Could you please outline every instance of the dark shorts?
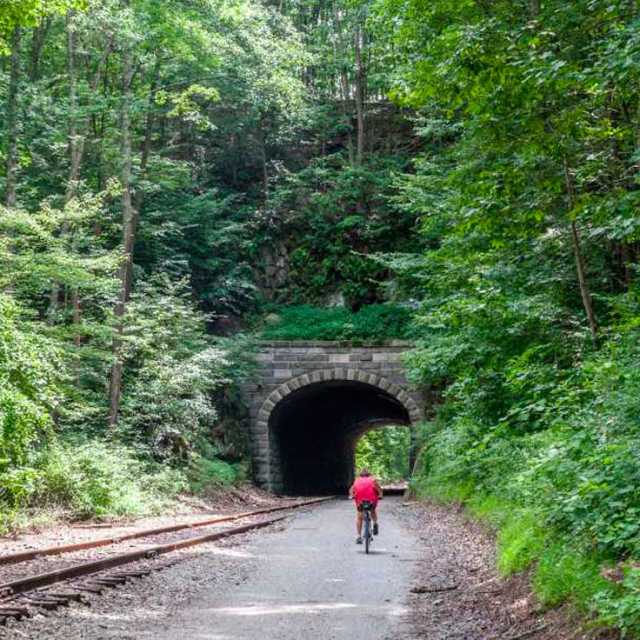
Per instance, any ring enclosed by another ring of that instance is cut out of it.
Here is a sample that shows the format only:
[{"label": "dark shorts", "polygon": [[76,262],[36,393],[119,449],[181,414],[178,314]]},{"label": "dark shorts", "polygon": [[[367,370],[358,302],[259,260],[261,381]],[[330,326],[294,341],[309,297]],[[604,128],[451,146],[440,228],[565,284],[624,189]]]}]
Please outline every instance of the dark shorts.
[{"label": "dark shorts", "polygon": [[377,501],[365,501],[361,502],[356,505],[358,511],[361,512],[364,510],[365,505],[368,505],[371,510],[374,511],[377,507]]}]

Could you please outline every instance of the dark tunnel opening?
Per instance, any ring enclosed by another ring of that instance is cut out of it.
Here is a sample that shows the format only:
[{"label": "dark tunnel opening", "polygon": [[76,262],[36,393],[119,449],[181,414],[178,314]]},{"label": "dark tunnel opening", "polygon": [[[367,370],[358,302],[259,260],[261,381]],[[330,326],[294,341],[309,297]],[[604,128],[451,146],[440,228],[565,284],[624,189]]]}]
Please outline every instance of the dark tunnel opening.
[{"label": "dark tunnel opening", "polygon": [[331,381],[317,383],[302,388],[288,395],[273,410],[269,423],[271,457],[277,476],[277,491],[291,495],[316,495],[344,493],[353,481],[355,445],[358,439],[367,429],[380,424],[409,425],[410,421],[407,409],[393,396],[374,386],[365,383],[352,381]]}]

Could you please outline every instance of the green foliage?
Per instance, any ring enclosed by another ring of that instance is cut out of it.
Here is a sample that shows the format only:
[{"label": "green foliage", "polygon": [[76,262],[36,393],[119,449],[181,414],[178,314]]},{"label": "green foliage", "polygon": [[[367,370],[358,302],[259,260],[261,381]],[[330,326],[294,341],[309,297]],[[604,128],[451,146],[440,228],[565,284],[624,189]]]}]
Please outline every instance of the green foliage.
[{"label": "green foliage", "polygon": [[624,638],[632,638],[637,636],[637,630],[640,626],[640,570],[636,567],[626,569],[622,584],[618,588],[600,592],[596,596],[596,605],[603,622],[622,630]]},{"label": "green foliage", "polygon": [[156,456],[165,457],[174,455],[184,457],[194,441],[207,427],[211,428],[218,416],[211,397],[217,387],[231,382],[226,376],[227,362],[224,350],[215,347],[205,334],[205,317],[194,308],[190,299],[191,292],[185,282],[172,282],[164,276],[147,283],[141,281],[128,307],[125,333],[127,374],[125,381],[128,391],[123,400],[119,433],[142,446],[148,445]]},{"label": "green foliage", "polygon": [[[254,309],[257,295],[251,257],[255,245],[252,215],[262,200],[261,175],[295,137],[305,117],[308,97],[300,69],[309,59],[300,35],[286,16],[262,3],[209,0],[201,2],[105,1],[29,0],[0,7],[0,52],[5,53],[7,39],[16,35],[15,53],[0,72],[0,158],[3,169],[15,164],[15,201],[10,196],[11,175],[0,176],[3,197],[12,206],[0,207],[0,383],[0,513],[12,522],[19,512],[50,500],[76,518],[147,510],[156,499],[144,489],[162,475],[150,467],[160,462],[183,479],[194,459],[213,459],[211,473],[202,473],[201,485],[223,473],[227,459],[237,463],[247,454],[241,405],[235,385],[248,371],[251,348],[248,339],[221,340],[208,335],[231,316]],[[114,358],[123,363],[119,424],[105,437]],[[123,178],[122,108],[130,104],[131,194]],[[123,224],[123,196],[131,196],[135,214],[131,225]],[[129,51],[137,62],[130,86],[123,76]],[[134,245],[123,250],[123,229],[136,239]],[[125,279],[132,284],[121,311],[122,283]],[[77,459],[70,458],[71,441],[80,442]],[[124,253],[133,253],[131,274],[124,264]]]},{"label": "green foliage", "polygon": [[282,303],[326,302],[331,294],[340,294],[353,309],[387,299],[386,284],[389,275],[387,267],[371,257],[373,253],[415,249],[417,245],[416,237],[412,232],[415,222],[415,213],[397,210],[390,201],[395,192],[393,174],[407,168],[406,158],[396,155],[370,154],[365,166],[353,166],[342,153],[313,159],[308,166],[298,172],[285,175],[271,195],[266,208],[258,213],[259,232],[269,246],[275,241],[280,242],[290,256],[287,286],[276,293],[276,299]]},{"label": "green foliage", "polygon": [[[509,405],[499,405],[504,415],[500,420],[492,397],[453,384],[442,408],[439,425],[431,427],[422,460],[422,467],[414,483],[422,492],[445,499],[462,499],[479,516],[487,519],[498,528],[499,567],[508,574],[536,563],[534,586],[543,602],[552,605],[569,599],[585,610],[597,610],[607,623],[615,623],[629,631],[633,628],[614,612],[630,606],[633,590],[615,592],[598,575],[603,564],[638,557],[640,537],[638,526],[637,459],[638,376],[636,363],[639,356],[637,329],[624,329],[601,352],[590,355],[581,365],[579,377],[573,371],[552,394],[544,383],[538,390],[540,400],[533,401],[527,394],[508,395]],[[543,400],[547,403],[544,420],[535,424],[533,413],[525,427],[517,416]],[[476,386],[487,374],[479,370]],[[528,372],[527,367],[519,373],[522,380]]]},{"label": "green foliage", "polygon": [[369,305],[354,313],[343,307],[325,308],[312,307],[307,305],[284,307],[275,307],[275,315],[269,317],[274,319],[261,330],[261,337],[270,340],[335,340],[381,342],[394,338],[401,339],[410,337],[410,310],[403,307],[389,304],[385,305]]},{"label": "green foliage", "polygon": [[416,128],[424,143],[411,172],[397,178],[394,206],[419,216],[425,251],[415,256],[379,256],[398,276],[397,290],[423,300],[414,322],[420,345],[408,359],[411,379],[437,390],[437,417],[429,429],[415,486],[442,499],[460,499],[499,528],[500,568],[508,572],[536,563],[535,588],[547,604],[572,600],[588,611],[599,610],[631,634],[631,627],[614,610],[628,607],[634,590],[617,593],[597,577],[602,563],[634,562],[640,553],[638,474],[638,327],[637,130],[638,96],[626,88],[638,75],[638,12],[628,4],[603,2],[475,3],[379,0],[372,5],[371,26],[400,49],[394,99],[419,111]]},{"label": "green foliage", "polygon": [[57,507],[67,510],[73,519],[113,516],[138,516],[157,512],[169,505],[172,498],[186,486],[184,478],[179,472],[167,469],[145,468],[130,449],[111,443],[94,440],[83,444],[69,443],[52,446],[39,459],[37,469],[39,480],[37,490],[33,498],[34,503],[48,508]]},{"label": "green foliage", "polygon": [[10,37],[16,28],[33,26],[50,14],[60,14],[72,8],[82,8],[86,4],[85,0],[4,0],[0,9],[0,53],[8,53],[10,44]]},{"label": "green foliage", "polygon": [[236,484],[246,479],[246,470],[242,465],[232,464],[216,458],[212,459],[197,455],[193,458],[190,465],[188,473],[189,483],[190,489],[197,494],[201,494],[205,493],[209,490],[231,485]]},{"label": "green foliage", "polygon": [[2,528],[2,516],[6,513],[8,518],[25,504],[34,489],[37,478],[33,463],[36,447],[50,438],[52,425],[48,411],[57,403],[58,368],[60,361],[60,354],[55,344],[38,335],[32,323],[24,317],[24,311],[4,293],[0,298],[0,526]]},{"label": "green foliage", "polygon": [[550,606],[555,606],[568,600],[577,604],[584,610],[590,610],[598,597],[603,597],[611,592],[610,585],[601,577],[599,558],[582,555],[570,546],[550,542],[549,547],[540,554],[534,578],[534,584],[538,596],[543,604]]},{"label": "green foliage", "polygon": [[546,541],[546,532],[539,518],[538,514],[532,511],[515,511],[509,510],[509,515],[504,520],[500,529],[498,539],[498,567],[503,574],[512,574],[524,570],[540,557]]},{"label": "green foliage", "polygon": [[387,427],[373,429],[364,434],[357,442],[355,456],[355,464],[356,470],[367,467],[381,482],[395,482],[405,480],[410,476],[409,460],[410,456],[411,440],[410,428],[405,427]]}]

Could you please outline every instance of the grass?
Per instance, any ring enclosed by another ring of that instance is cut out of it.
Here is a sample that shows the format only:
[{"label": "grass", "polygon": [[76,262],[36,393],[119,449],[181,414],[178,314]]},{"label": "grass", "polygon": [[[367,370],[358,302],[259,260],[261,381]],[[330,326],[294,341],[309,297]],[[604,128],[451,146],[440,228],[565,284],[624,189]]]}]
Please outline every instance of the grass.
[{"label": "grass", "polygon": [[508,575],[525,570],[541,557],[545,547],[547,532],[541,525],[541,520],[534,512],[523,510],[511,510],[510,514],[503,523],[498,535],[498,568],[503,575]]},{"label": "grass", "polygon": [[542,603],[547,606],[555,606],[564,602],[569,601],[583,611],[589,611],[592,607],[596,595],[610,588],[610,584],[601,577],[600,572],[602,561],[596,557],[585,555],[571,549],[567,544],[557,543],[542,549],[537,558],[538,562],[533,580],[534,591]]}]

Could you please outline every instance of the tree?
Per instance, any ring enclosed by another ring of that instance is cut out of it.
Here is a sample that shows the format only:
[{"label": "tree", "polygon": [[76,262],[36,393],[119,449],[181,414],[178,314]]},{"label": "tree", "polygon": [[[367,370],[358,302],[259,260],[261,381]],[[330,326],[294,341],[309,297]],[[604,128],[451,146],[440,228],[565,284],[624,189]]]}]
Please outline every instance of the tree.
[{"label": "tree", "polygon": [[61,14],[73,6],[80,7],[84,4],[84,0],[7,0],[0,9],[0,53],[11,49],[10,39],[15,37],[16,28],[25,27],[32,27],[38,24],[43,17],[52,14]]}]

